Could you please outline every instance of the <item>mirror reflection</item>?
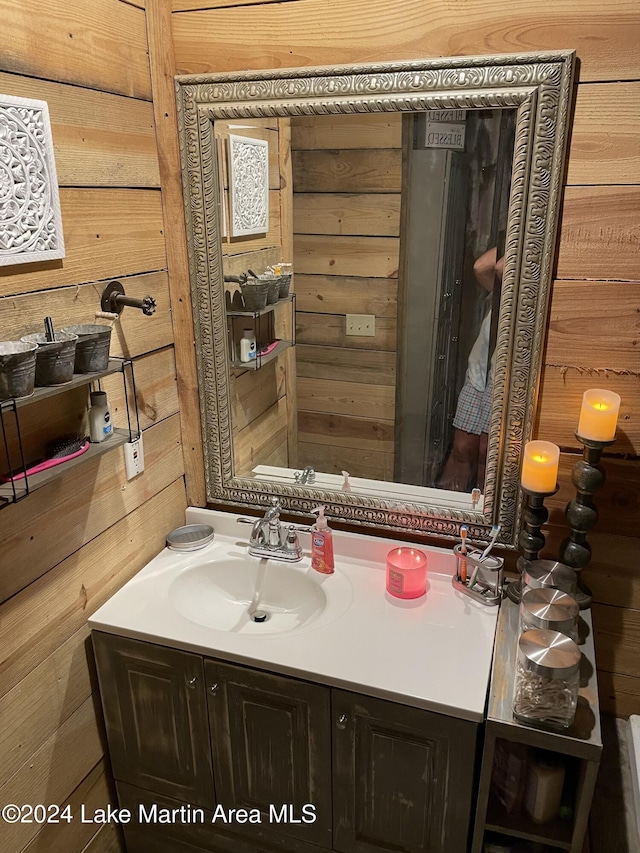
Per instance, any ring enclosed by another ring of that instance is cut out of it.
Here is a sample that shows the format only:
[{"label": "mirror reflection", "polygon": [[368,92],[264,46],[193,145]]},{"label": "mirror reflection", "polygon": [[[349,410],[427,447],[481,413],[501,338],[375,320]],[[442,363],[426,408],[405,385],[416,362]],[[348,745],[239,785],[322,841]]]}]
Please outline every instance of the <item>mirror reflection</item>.
[{"label": "mirror reflection", "polygon": [[[215,122],[221,207],[220,215],[229,348],[234,475],[286,481],[297,470],[306,481],[336,488],[366,490],[368,481],[409,485],[453,493],[483,492],[493,385],[492,361],[498,320],[515,126],[515,109],[493,109],[298,117]],[[279,294],[261,310],[259,291],[266,290],[268,274],[281,274]],[[284,277],[293,268],[291,284]]]}]

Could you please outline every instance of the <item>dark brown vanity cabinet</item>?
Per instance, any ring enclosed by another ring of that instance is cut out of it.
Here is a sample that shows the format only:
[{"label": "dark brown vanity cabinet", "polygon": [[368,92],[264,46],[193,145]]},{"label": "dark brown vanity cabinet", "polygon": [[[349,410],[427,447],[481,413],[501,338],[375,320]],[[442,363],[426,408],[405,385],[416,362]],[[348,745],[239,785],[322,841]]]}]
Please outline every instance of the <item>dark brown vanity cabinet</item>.
[{"label": "dark brown vanity cabinet", "polygon": [[115,779],[198,806],[212,807],[214,802],[213,782],[204,679],[203,660],[201,656],[94,631],[92,636],[101,691],[112,768]]},{"label": "dark brown vanity cabinet", "polygon": [[[124,828],[129,853],[156,850],[225,853],[310,853],[333,850],[342,853],[458,853],[466,850],[471,812],[477,727],[473,723],[390,702],[200,657],[193,654],[98,632],[93,634],[112,764],[121,805],[137,816],[141,802],[148,816],[153,806],[168,810],[189,807],[177,820],[133,824]],[[235,819],[242,809],[253,821]]]},{"label": "dark brown vanity cabinet", "polygon": [[[205,659],[205,670],[210,717],[216,798],[226,808],[260,809],[263,825],[309,843],[315,843],[326,849],[331,849],[331,789],[330,690],[325,687]],[[245,825],[251,833],[251,823],[236,827],[241,832]]]},{"label": "dark brown vanity cabinet", "polygon": [[334,849],[343,853],[377,853],[382,850],[403,853],[463,853],[466,849],[472,802],[477,727],[473,723],[386,701],[337,690],[332,690],[332,708],[334,721],[333,746]]}]

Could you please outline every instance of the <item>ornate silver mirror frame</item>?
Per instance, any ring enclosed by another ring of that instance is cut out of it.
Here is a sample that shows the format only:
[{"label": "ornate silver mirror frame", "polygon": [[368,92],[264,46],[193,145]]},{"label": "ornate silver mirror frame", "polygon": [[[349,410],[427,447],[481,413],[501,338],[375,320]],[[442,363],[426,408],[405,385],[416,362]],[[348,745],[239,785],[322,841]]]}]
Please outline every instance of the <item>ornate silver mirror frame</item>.
[{"label": "ornate silver mirror frame", "polygon": [[[519,486],[521,447],[531,436],[535,414],[545,333],[572,89],[574,52],[450,58],[393,63],[176,77],[178,118],[182,165],[207,496],[212,501],[245,506],[265,505],[276,494],[286,510],[306,514],[319,503],[327,504],[327,514],[349,523],[449,537],[458,535],[461,524],[468,524],[471,538],[483,538],[493,523],[501,524],[500,544],[515,547],[522,513]],[[517,116],[508,223],[496,353],[495,375],[484,504],[481,512],[443,508],[435,504],[405,503],[296,485],[285,486],[234,476],[228,360],[213,120],[367,112],[515,108]]]}]

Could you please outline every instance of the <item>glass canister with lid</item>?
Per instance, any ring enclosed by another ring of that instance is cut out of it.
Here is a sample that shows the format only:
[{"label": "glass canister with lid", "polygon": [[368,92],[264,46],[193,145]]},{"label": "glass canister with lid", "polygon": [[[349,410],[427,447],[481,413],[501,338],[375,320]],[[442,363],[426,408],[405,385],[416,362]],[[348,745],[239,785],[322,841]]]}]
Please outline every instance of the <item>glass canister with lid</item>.
[{"label": "glass canister with lid", "polygon": [[581,653],[576,643],[564,634],[553,631],[534,629],[525,632],[519,637],[512,709],[515,719],[528,725],[562,732],[572,724],[577,706]]},{"label": "glass canister with lid", "polygon": [[573,597],[557,589],[551,588],[528,589],[521,597],[519,616],[520,622],[520,633],[533,629],[538,629],[555,631],[565,634],[578,643],[578,624],[579,608],[577,603]]},{"label": "glass canister with lid", "polygon": [[522,572],[522,592],[523,596],[529,589],[538,588],[554,588],[559,589],[568,594],[575,595],[577,587],[577,575],[574,569],[562,563],[556,561],[543,559],[539,560],[527,561]]}]

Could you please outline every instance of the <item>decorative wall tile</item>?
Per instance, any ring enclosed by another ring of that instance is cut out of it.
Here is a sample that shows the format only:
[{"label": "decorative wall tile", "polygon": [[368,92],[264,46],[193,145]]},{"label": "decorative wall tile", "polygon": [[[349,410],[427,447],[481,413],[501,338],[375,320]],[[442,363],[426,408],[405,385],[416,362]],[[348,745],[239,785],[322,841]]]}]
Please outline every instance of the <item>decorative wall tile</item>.
[{"label": "decorative wall tile", "polygon": [[65,256],[58,188],[48,107],[46,102],[4,95],[0,95],[0,266],[59,259]]},{"label": "decorative wall tile", "polygon": [[229,134],[230,189],[231,225],[230,232],[232,237],[264,233],[268,231],[269,190],[268,175],[268,142],[264,140],[244,137]]}]

